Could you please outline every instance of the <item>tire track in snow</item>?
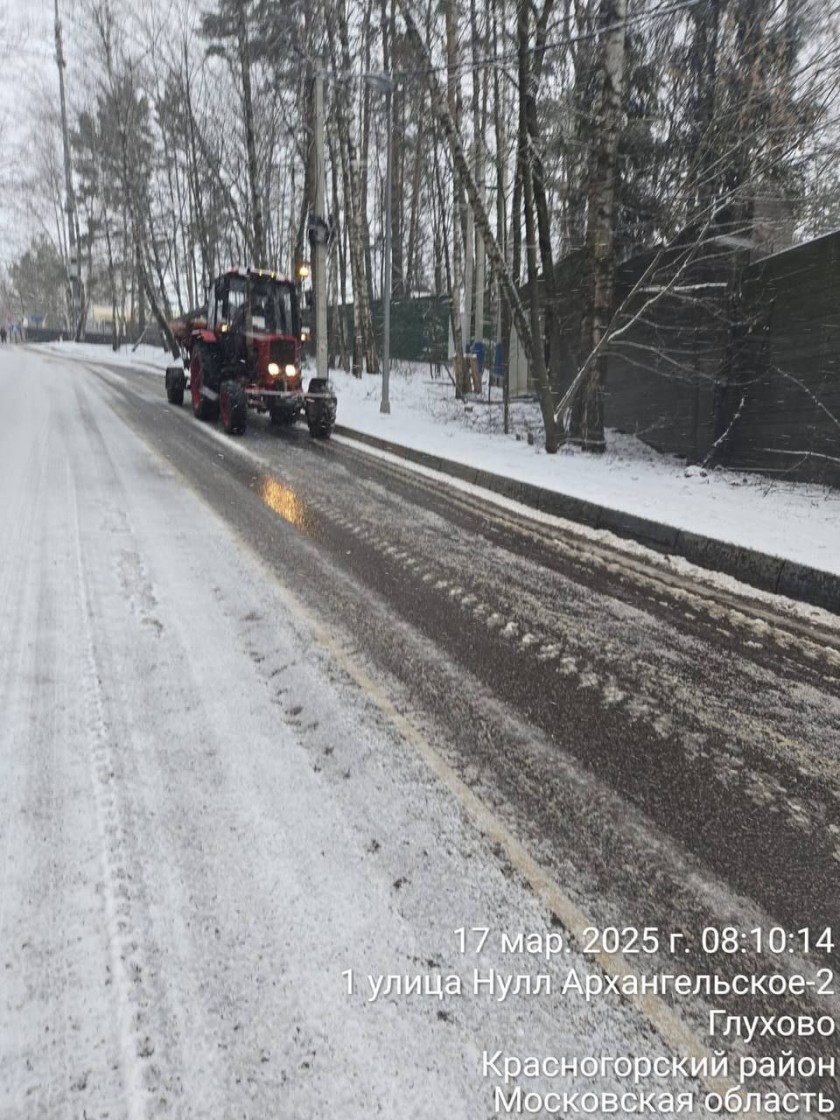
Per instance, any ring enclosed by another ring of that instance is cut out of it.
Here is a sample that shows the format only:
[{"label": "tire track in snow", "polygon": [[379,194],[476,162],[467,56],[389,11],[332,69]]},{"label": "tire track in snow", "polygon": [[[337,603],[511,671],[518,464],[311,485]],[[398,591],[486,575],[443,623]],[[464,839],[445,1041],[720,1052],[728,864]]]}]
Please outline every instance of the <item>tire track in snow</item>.
[{"label": "tire track in snow", "polygon": [[[14,605],[12,628],[5,635],[0,647],[0,710],[8,713],[12,701],[17,674],[12,672],[12,660],[22,647],[22,635],[26,614],[26,591],[32,586],[33,568],[27,561],[35,529],[36,511],[45,488],[49,458],[46,451],[49,434],[49,415],[47,411],[42,421],[37,442],[22,461],[15,456],[8,465],[4,457],[0,464],[5,476],[3,494],[10,505],[3,513],[5,539],[4,561],[0,566],[0,603]],[[6,909],[10,895],[8,883],[12,856],[13,838],[16,834],[14,822],[18,796],[18,766],[12,769],[11,782],[6,784],[4,795],[6,810],[4,814],[6,834],[3,850],[0,898],[0,945],[5,943]],[[20,476],[25,472],[31,472],[30,477],[34,476],[35,498],[20,483]]]},{"label": "tire track in snow", "polygon": [[81,611],[84,658],[79,668],[89,735],[91,780],[100,842],[103,894],[111,964],[111,982],[114,993],[119,1033],[119,1047],[129,1120],[144,1120],[151,1115],[151,1096],[159,1080],[158,1071],[150,1061],[156,1050],[154,1030],[148,1017],[148,1000],[143,998],[142,977],[145,971],[142,941],[135,918],[127,872],[128,852],[115,774],[113,753],[105,711],[93,634],[91,594],[85,568],[78,494],[72,472],[68,465],[67,482],[71,508],[76,566],[75,580]]},{"label": "tire track in snow", "polygon": [[[818,750],[753,710],[721,711],[721,699],[701,680],[689,680],[668,660],[640,653],[628,662],[615,635],[607,641],[596,633],[594,623],[574,605],[576,596],[567,594],[559,604],[545,602],[524,580],[494,581],[484,565],[471,564],[468,554],[453,563],[436,552],[418,561],[407,542],[398,541],[396,524],[351,519],[335,502],[329,512],[336,524],[402,568],[407,579],[420,574],[420,579],[464,611],[544,664],[565,653],[558,672],[579,689],[591,689],[602,709],[622,707],[629,720],[643,722],[660,741],[674,735],[689,764],[710,751],[721,755],[720,781],[729,788],[736,783],[760,811],[771,805],[798,831],[825,827],[822,811],[805,812],[791,797],[784,777],[745,769],[744,756],[765,757],[774,770],[788,771],[794,759],[797,774],[808,783],[820,782],[822,800],[840,801],[840,775]],[[778,640],[799,646],[802,656],[825,657],[824,669],[838,660],[835,650],[779,633]],[[712,618],[746,625],[751,620],[724,606],[709,602],[705,607]],[[700,659],[698,643],[687,640],[682,643]],[[756,678],[761,672],[746,662],[746,673]],[[769,629],[761,619],[755,619],[755,627]],[[729,729],[726,737],[720,734],[721,726]],[[457,550],[459,543],[456,539],[448,543]],[[466,575],[470,593],[462,586]],[[662,630],[653,619],[648,625]]]},{"label": "tire track in snow", "polygon": [[[14,1049],[2,1055],[12,1066],[3,1094],[53,1114],[55,1088],[54,1057],[64,1052],[60,1040],[66,1036],[67,1018],[55,1013],[56,969],[66,974],[66,961],[56,962],[55,902],[61,887],[58,862],[52,853],[61,851],[62,817],[55,798],[55,735],[43,729],[56,723],[54,706],[43,704],[43,682],[55,681],[55,598],[45,585],[40,564],[32,560],[47,549],[40,515],[48,483],[50,422],[48,402],[35,442],[0,465],[4,475],[4,561],[0,569],[0,603],[11,609],[0,648],[0,709],[5,715],[0,738],[0,766],[3,775],[0,820],[5,831],[0,868],[0,947],[4,954],[2,1004],[13,1010],[32,1005],[40,1018],[48,1018],[39,1047],[44,1058],[45,1075],[39,1076],[32,1068],[32,1041],[24,1035],[15,1039]],[[14,452],[15,432],[4,450]],[[39,926],[35,918],[43,915],[47,928]],[[21,756],[24,735],[28,746]]]},{"label": "tire track in snow", "polygon": [[67,442],[68,425],[55,422],[66,402],[66,386],[54,383],[43,394],[46,407],[12,433],[0,452],[2,498],[12,522],[3,552],[0,661],[0,858],[6,852],[0,871],[0,1006],[9,1023],[0,1033],[0,1117],[77,1118],[94,1095],[104,1103],[122,1099],[115,1049],[84,1014],[99,998],[107,956],[100,901],[96,895],[98,847],[90,789],[83,701],[77,690],[80,613],[66,463],[75,461]]}]

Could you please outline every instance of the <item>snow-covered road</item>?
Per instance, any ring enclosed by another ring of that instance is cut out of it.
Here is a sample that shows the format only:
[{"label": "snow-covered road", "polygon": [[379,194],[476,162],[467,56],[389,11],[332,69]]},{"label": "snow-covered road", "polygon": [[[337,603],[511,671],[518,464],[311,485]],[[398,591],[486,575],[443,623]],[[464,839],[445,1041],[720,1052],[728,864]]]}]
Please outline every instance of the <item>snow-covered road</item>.
[{"label": "snow-covered road", "polygon": [[[56,359],[3,350],[0,369],[6,424],[0,450],[0,507],[4,529],[0,572],[0,1117],[321,1117],[481,1117],[491,1114],[494,1077],[482,1077],[482,1050],[568,1055],[649,1053],[650,1024],[632,1008],[612,998],[588,1005],[574,992],[562,998],[390,995],[371,1002],[368,975],[461,976],[466,990],[474,968],[542,972],[545,964],[500,959],[495,935],[479,958],[457,953],[456,927],[544,933],[550,928],[545,910],[467,821],[462,808],[314,638],[288,592],[111,410],[95,377]],[[586,1084],[573,1078],[562,1083],[571,1092]]]},{"label": "snow-covered road", "polygon": [[[722,1043],[708,1031],[710,1005],[694,978],[768,970],[810,976],[837,956],[835,942],[804,952],[794,933],[783,958],[744,942],[738,954],[696,948],[701,930],[813,927],[813,943],[837,914],[839,651],[835,628],[673,573],[663,561],[551,527],[338,443],[326,445],[255,422],[247,440],[233,440],[166,404],[157,378],[0,347],[0,381],[9,421],[0,452],[0,936],[0,1120],[183,1117],[405,1117],[477,1120],[504,1113],[516,1090],[537,1094],[508,1113],[537,1114],[539,1093],[612,1095],[609,1115],[634,1116],[632,1091],[695,1094],[731,1088],[732,1072],[686,1081],[684,1067],[636,1082],[613,1061],[705,1061]],[[837,998],[810,988],[778,1001],[774,993],[722,998],[726,1011],[839,1015]],[[676,971],[693,997],[641,993],[640,983]],[[500,1054],[544,1063],[505,1084]],[[797,1041],[808,1061],[827,1056],[834,1040],[810,1035]],[[616,927],[628,952],[606,952],[597,930]],[[791,1045],[784,1036],[757,1048],[768,1055]]]}]

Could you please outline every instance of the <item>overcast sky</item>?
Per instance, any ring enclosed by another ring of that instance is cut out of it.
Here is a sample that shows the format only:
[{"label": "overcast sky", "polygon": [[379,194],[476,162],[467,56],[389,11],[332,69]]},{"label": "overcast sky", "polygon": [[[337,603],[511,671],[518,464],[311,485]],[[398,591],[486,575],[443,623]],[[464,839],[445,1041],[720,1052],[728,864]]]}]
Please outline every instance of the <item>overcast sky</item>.
[{"label": "overcast sky", "polygon": [[[31,136],[38,127],[46,97],[58,106],[58,77],[55,59],[54,21],[54,0],[0,0],[0,50],[3,59],[0,69],[0,173],[4,197],[0,208],[0,261],[5,264],[23,250],[38,227],[38,217],[28,199],[21,196],[20,184],[31,164]],[[74,68],[78,76],[78,59],[72,52],[72,27],[75,11],[75,0],[59,0],[67,47],[67,82],[71,83]]]}]

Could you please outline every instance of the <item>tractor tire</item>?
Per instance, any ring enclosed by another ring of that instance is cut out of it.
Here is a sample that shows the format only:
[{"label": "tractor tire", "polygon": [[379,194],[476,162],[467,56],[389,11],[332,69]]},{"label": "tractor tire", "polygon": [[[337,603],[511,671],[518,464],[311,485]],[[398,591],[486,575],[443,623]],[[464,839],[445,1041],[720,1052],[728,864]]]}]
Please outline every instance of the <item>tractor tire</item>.
[{"label": "tractor tire", "polygon": [[[333,395],[319,399],[306,401],[306,413],[310,436],[317,439],[329,439],[335,426],[337,401]],[[313,393],[327,393],[329,389],[329,382],[324,379],[312,378],[309,383],[308,392]]]},{"label": "tractor tire", "polygon": [[165,378],[167,399],[169,403],[178,406],[182,406],[184,398],[186,378],[182,367],[175,366],[167,368]]},{"label": "tractor tire", "polygon": [[219,415],[219,401],[207,398],[201,391],[205,387],[214,391],[218,381],[217,358],[205,344],[199,344],[193,350],[190,366],[190,386],[194,415],[201,421],[215,421]]},{"label": "tractor tire", "polygon": [[247,425],[247,397],[242,385],[235,381],[228,380],[222,383],[219,396],[219,403],[222,422],[225,432],[230,435],[245,433]]}]

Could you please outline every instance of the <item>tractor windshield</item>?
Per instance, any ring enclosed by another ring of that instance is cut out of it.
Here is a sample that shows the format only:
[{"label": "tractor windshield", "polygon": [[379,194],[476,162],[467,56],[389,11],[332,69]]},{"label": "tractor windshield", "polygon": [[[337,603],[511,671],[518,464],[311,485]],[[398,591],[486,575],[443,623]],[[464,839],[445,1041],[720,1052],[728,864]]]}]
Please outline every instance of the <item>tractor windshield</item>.
[{"label": "tractor windshield", "polygon": [[293,284],[264,277],[244,277],[234,276],[229,279],[228,292],[228,315],[231,322],[241,324],[248,332],[276,334],[298,337],[299,333],[299,322],[297,306]]},{"label": "tractor windshield", "polygon": [[292,286],[268,279],[250,279],[250,304],[252,327],[254,331],[274,334],[293,335],[298,334]]}]

